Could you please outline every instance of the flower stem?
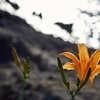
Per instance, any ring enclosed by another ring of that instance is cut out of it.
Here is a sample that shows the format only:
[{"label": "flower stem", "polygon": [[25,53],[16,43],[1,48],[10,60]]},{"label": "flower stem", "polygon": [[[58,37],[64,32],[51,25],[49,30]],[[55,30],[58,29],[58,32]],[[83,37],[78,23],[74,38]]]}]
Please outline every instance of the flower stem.
[{"label": "flower stem", "polygon": [[75,100],[75,95],[74,91],[70,90],[69,92],[72,98],[72,100]]},{"label": "flower stem", "polygon": [[73,94],[72,96],[72,100],[75,100],[75,96]]},{"label": "flower stem", "polygon": [[23,78],[22,83],[23,87],[22,87],[20,95],[18,99],[18,100],[22,100],[24,95],[24,89],[26,85],[26,83],[24,79]]}]

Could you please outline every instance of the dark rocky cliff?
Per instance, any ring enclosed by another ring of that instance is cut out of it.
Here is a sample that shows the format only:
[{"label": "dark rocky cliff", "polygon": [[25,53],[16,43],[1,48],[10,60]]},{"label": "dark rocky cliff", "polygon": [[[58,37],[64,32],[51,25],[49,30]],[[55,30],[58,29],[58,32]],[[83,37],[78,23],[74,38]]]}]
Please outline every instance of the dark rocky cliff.
[{"label": "dark rocky cliff", "polygon": [[[61,39],[59,38],[55,38],[51,35],[45,35],[40,32],[37,32],[36,30],[26,23],[26,21],[16,16],[12,15],[7,12],[3,11],[0,11],[0,100],[17,100],[21,89],[21,75],[14,62],[11,53],[11,47],[15,47],[20,57],[23,58],[29,57],[30,59],[31,73],[25,89],[25,93],[24,98],[23,100],[70,100],[70,97],[68,93],[64,93],[67,91],[64,88],[63,84],[61,81],[60,73],[58,72],[57,67],[56,57],[59,55],[57,54],[64,51],[68,51],[72,52],[77,55],[77,47],[76,45],[69,42],[65,42]],[[90,89],[92,88],[82,89],[85,90],[85,93],[82,91],[77,98],[77,100],[87,100],[93,95],[91,94],[96,95],[97,99],[95,99],[95,95],[91,100],[99,100],[99,91],[97,95],[96,92],[96,88],[99,88],[100,88],[99,84],[95,88]],[[68,72],[66,73],[71,81],[75,80],[74,75],[76,74],[73,72]],[[91,52],[95,51],[93,49],[89,49],[90,53]],[[74,84],[72,84],[72,87],[74,87]],[[98,83],[99,82],[99,78],[97,82]]]}]

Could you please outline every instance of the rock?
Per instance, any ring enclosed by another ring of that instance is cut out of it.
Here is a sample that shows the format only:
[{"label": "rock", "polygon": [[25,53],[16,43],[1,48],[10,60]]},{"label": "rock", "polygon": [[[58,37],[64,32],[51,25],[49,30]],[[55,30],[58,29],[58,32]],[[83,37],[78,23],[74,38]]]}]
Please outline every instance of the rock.
[{"label": "rock", "polygon": [[[14,47],[15,47],[18,54],[21,59],[26,58],[28,57],[30,60],[31,71],[31,75],[28,80],[30,84],[26,83],[29,84],[26,86],[24,95],[23,100],[64,100],[68,99],[69,100],[70,96],[69,95],[64,88],[61,79],[60,74],[57,69],[57,61],[56,61],[58,54],[65,51],[69,51],[73,53],[77,56],[78,56],[77,51],[77,45],[69,42],[65,42],[61,39],[59,38],[55,38],[51,35],[45,35],[42,33],[37,31],[29,25],[26,22],[26,21],[16,16],[12,15],[5,11],[0,11],[0,66],[0,70],[4,70],[3,73],[0,74],[0,83],[1,83],[3,80],[4,84],[0,84],[0,96],[0,100],[18,100],[19,95],[23,85],[22,86],[21,79],[24,77],[20,76],[21,73],[19,69],[17,70],[16,66],[13,59],[11,52],[11,48]],[[68,76],[68,79],[72,80],[75,75],[73,74],[75,73],[67,73],[66,71],[66,75]],[[95,50],[93,49],[89,49],[89,53],[93,52]],[[79,95],[83,98],[85,97],[83,92],[83,94]],[[97,95],[97,100],[99,96],[95,91],[95,95]],[[89,98],[87,95],[86,99],[90,99],[90,95]],[[97,80],[97,82],[99,85],[99,80]],[[100,89],[100,86],[98,85],[98,89]],[[65,61],[68,61],[68,59],[65,59]],[[80,100],[80,98],[76,99],[79,100]],[[88,89],[91,90],[91,88]],[[93,100],[92,97],[91,100]],[[5,68],[3,67],[6,66]],[[7,77],[5,76],[8,75]],[[10,84],[5,84],[8,83]]]}]

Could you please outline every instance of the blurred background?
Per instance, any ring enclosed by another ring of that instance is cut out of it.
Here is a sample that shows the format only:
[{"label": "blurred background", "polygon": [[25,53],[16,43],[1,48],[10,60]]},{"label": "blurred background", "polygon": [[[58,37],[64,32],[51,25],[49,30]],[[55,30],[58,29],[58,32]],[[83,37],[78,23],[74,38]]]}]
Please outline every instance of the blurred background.
[{"label": "blurred background", "polygon": [[[30,58],[30,64],[31,70],[27,84],[24,95],[23,100],[71,100],[71,98],[64,86],[61,79],[60,74],[58,71],[56,57],[57,59],[58,54],[62,52],[67,51],[71,52],[78,56],[77,43],[85,43],[89,50],[90,56],[95,50],[100,48],[100,27],[99,29],[100,23],[100,0],[74,0],[76,1],[70,0],[28,0],[0,0],[0,100],[18,100],[22,86],[21,80],[23,76],[22,75],[19,70],[16,66],[13,59],[11,52],[11,48],[14,47],[16,48],[17,52],[21,59],[26,58]],[[89,100],[87,99],[96,100],[100,100],[100,75],[95,78],[93,86],[88,84],[84,87],[76,98],[76,100]],[[75,88],[76,77],[76,73],[73,71],[65,71],[69,81],[71,82],[71,88]],[[70,60],[69,59],[62,57],[63,63]]]}]

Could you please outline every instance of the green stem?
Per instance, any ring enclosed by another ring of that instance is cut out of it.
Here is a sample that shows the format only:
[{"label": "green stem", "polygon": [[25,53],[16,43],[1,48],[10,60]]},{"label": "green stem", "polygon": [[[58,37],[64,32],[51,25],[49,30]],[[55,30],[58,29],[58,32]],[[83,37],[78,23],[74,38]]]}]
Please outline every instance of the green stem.
[{"label": "green stem", "polygon": [[75,100],[75,96],[73,94],[72,96],[72,100]]},{"label": "green stem", "polygon": [[80,92],[81,88],[85,87],[84,86],[87,82],[90,76],[91,72],[91,68],[89,68],[85,81],[78,87],[76,93],[75,91],[75,95],[76,95]]},{"label": "green stem", "polygon": [[72,100],[75,100],[75,95],[74,91],[70,90],[69,92],[72,98]]},{"label": "green stem", "polygon": [[26,85],[26,84],[25,80],[22,80],[22,84],[23,86],[21,90],[20,96],[19,96],[18,100],[22,100],[24,95],[24,89]]},{"label": "green stem", "polygon": [[70,89],[70,85],[65,76],[64,72],[60,58],[58,57],[57,59],[58,65],[62,79],[62,80],[64,84],[68,89],[69,91]]},{"label": "green stem", "polygon": [[62,80],[64,84],[67,88],[69,92],[72,97],[72,100],[75,100],[75,96],[80,92],[81,88],[83,88],[83,87],[87,82],[91,73],[91,68],[88,69],[88,71],[85,81],[81,84],[80,85],[80,80],[78,78],[77,83],[77,89],[74,93],[74,91],[70,89],[70,84],[67,80],[65,76],[64,71],[62,65],[62,63],[59,57],[57,57],[58,66],[59,68],[62,79]]}]

